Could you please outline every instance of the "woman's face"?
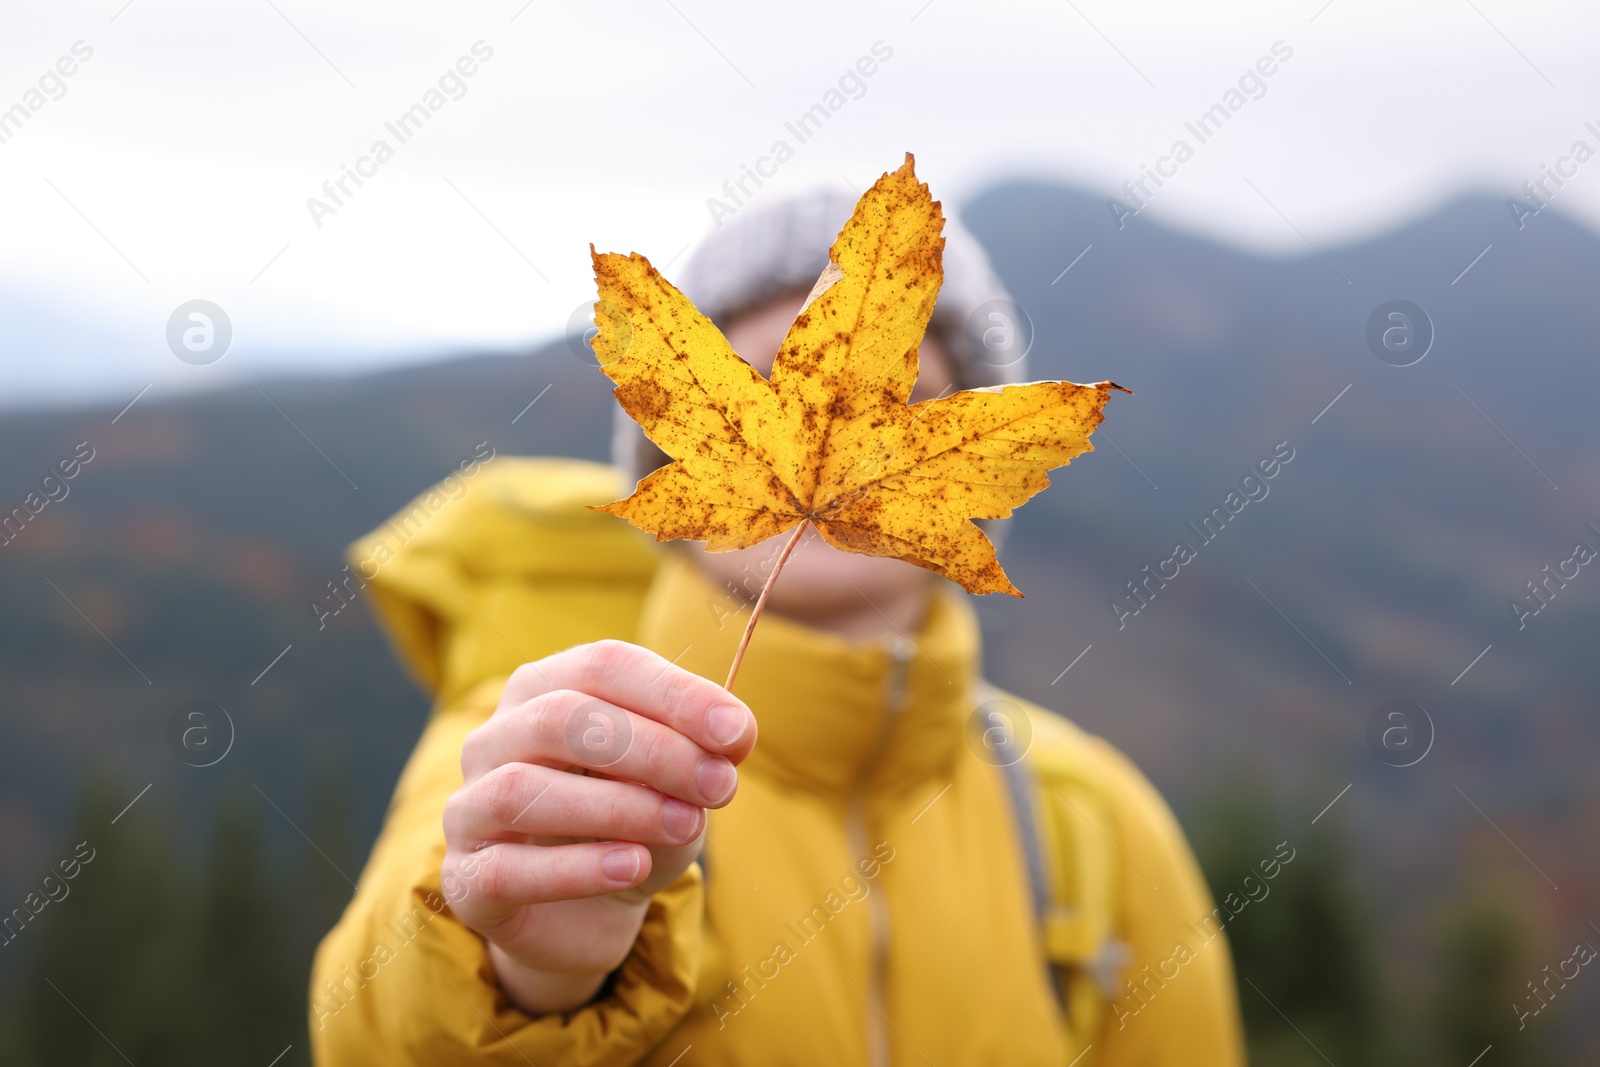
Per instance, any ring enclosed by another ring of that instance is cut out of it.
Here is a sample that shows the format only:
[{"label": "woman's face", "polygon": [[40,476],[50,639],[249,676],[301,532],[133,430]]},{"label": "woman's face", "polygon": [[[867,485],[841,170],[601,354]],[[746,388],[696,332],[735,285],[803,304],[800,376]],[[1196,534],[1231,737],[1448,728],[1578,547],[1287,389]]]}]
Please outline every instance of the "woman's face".
[{"label": "woman's face", "polygon": [[[828,545],[813,531],[808,531],[784,566],[782,577],[769,596],[768,609],[823,629],[850,619],[867,619],[867,630],[882,628],[881,616],[893,626],[915,625],[925,591],[934,579],[932,573],[900,560],[843,552]],[[769,377],[778,351],[807,294],[797,293],[772,301],[734,320],[724,332],[735,352],[764,375]],[[699,567],[719,588],[730,585],[747,599],[757,596],[789,534],[785,534],[743,550],[713,554],[697,546],[693,555]],[[919,376],[910,399],[913,403],[940,395],[953,387],[950,357],[931,334],[919,346]]]}]

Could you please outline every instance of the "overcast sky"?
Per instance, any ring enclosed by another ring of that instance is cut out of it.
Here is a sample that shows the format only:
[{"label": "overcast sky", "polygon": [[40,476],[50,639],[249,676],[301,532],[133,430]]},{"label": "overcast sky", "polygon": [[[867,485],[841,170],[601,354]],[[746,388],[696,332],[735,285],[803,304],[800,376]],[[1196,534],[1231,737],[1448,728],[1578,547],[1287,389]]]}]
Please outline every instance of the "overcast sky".
[{"label": "overcast sky", "polygon": [[[1584,138],[1600,150],[1600,63],[1600,4],[1495,0],[1302,0],[1115,3],[814,2],[789,6],[670,0],[629,3],[310,4],[303,0],[105,0],[91,4],[8,6],[0,39],[0,152],[0,403],[130,395],[147,383],[166,393],[299,368],[361,368],[474,348],[519,346],[560,333],[591,289],[586,248],[643,252],[664,269],[715,223],[708,200],[761,161],[781,139],[793,156],[768,162],[753,199],[827,182],[862,189],[911,149],[936,196],[956,206],[993,181],[1015,176],[1054,178],[1109,196],[1185,138],[1196,150],[1149,200],[1148,216],[1269,254],[1296,255],[1377,232],[1470,188],[1509,198]],[[230,317],[234,340],[219,363],[195,367],[173,357],[165,337],[173,309],[194,298],[215,301]],[[1600,226],[1600,158],[1567,179],[1553,206]],[[1274,73],[1246,83],[1237,112],[1203,145],[1186,128],[1260,64]],[[817,103],[836,107],[804,144],[787,126]],[[438,108],[403,140],[387,127],[417,103]],[[348,167],[368,172],[335,200],[322,190]]]}]

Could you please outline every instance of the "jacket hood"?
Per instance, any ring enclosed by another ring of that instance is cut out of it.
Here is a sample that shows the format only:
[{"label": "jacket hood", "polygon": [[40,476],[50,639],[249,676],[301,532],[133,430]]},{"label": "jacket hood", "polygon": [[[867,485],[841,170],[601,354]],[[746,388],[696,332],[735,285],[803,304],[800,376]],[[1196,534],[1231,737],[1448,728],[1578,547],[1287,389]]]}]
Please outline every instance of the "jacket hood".
[{"label": "jacket hood", "polygon": [[628,634],[661,555],[646,537],[611,516],[588,508],[626,494],[619,471],[607,465],[561,459],[498,457],[428,490],[351,548],[348,557],[373,599],[373,606],[414,678],[443,704],[485,680],[504,677],[519,664],[573,644]]}]

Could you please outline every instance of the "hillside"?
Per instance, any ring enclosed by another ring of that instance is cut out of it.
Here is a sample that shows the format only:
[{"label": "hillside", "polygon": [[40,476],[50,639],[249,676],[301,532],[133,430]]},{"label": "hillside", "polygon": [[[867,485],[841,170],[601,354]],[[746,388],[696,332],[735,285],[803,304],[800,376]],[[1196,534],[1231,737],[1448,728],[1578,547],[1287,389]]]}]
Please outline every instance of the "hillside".
[{"label": "hillside", "polygon": [[[1585,540],[1600,549],[1600,362],[1596,358],[1600,237],[1548,212],[1518,231],[1502,200],[1470,197],[1371,241],[1282,260],[1259,259],[1134,218],[1118,231],[1102,200],[1058,186],[1018,183],[989,190],[962,213],[1034,322],[1033,376],[1120,381],[1137,395],[1113,398],[1097,452],[1078,461],[1012,522],[1007,566],[1026,600],[981,603],[994,681],[1060,710],[1130,752],[1188,821],[1227,782],[1263,778],[1286,799],[1282,825],[1303,829],[1336,794],[1381,940],[1411,954],[1436,909],[1477,883],[1507,884],[1525,904],[1539,952],[1568,944],[1600,908],[1599,716],[1600,579],[1584,566],[1522,630],[1507,603]],[[96,767],[178,817],[192,839],[222,794],[256,788],[283,809],[267,823],[276,855],[299,859],[315,778],[333,768],[353,796],[353,865],[375,832],[392,783],[427,711],[362,610],[342,612],[320,630],[312,603],[341,572],[341,549],[486,441],[499,453],[605,457],[611,420],[604,378],[563,341],[527,353],[477,355],[366,377],[283,380],[169,401],[150,395],[114,422],[118,407],[0,415],[0,508],[11,509],[81,441],[95,451],[60,499],[0,549],[0,847],[8,859],[0,890],[18,900],[54,857],[80,780]],[[163,740],[173,708],[197,697],[225,706],[238,729],[235,750],[211,769],[179,764]],[[1420,703],[1438,731],[1426,759],[1404,770],[1383,764],[1367,746],[1368,716],[1391,698]],[[1368,315],[1395,297],[1426,308],[1437,336],[1423,361],[1402,369],[1380,362],[1365,344]],[[1283,442],[1293,456],[1211,542],[1190,530]],[[1135,615],[1107,607],[1182,541],[1197,552]]]}]

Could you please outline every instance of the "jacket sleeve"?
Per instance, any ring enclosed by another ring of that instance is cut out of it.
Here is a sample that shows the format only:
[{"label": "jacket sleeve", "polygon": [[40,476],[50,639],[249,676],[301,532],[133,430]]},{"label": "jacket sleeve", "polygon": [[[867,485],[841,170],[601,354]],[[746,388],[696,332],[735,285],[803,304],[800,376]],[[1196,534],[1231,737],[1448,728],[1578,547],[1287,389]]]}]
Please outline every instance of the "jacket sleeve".
[{"label": "jacket sleeve", "polygon": [[1114,932],[1123,946],[1120,972],[1109,1000],[1095,1062],[1103,1067],[1180,1064],[1190,1067],[1242,1067],[1245,1059],[1231,954],[1209,891],[1181,828],[1157,790],[1122,753],[1102,741],[1093,741],[1100,750],[1111,825],[1103,828],[1122,855],[1115,857]]},{"label": "jacket sleeve", "polygon": [[324,1067],[581,1063],[613,1066],[638,1063],[689,1011],[699,968],[703,893],[697,866],[653,898],[634,948],[596,1001],[575,1011],[533,1018],[513,1006],[498,987],[483,939],[455,919],[440,883],[443,803],[461,784],[459,757],[465,735],[491,715],[510,670],[520,663],[600,636],[631,638],[639,603],[656,559],[623,525],[585,507],[616,496],[615,473],[592,464],[502,459],[449,478],[351,549],[350,560],[383,623],[417,679],[437,696],[434,712],[402,774],[378,838],[349,906],[319,947],[313,967],[309,1011],[314,1061]]}]

